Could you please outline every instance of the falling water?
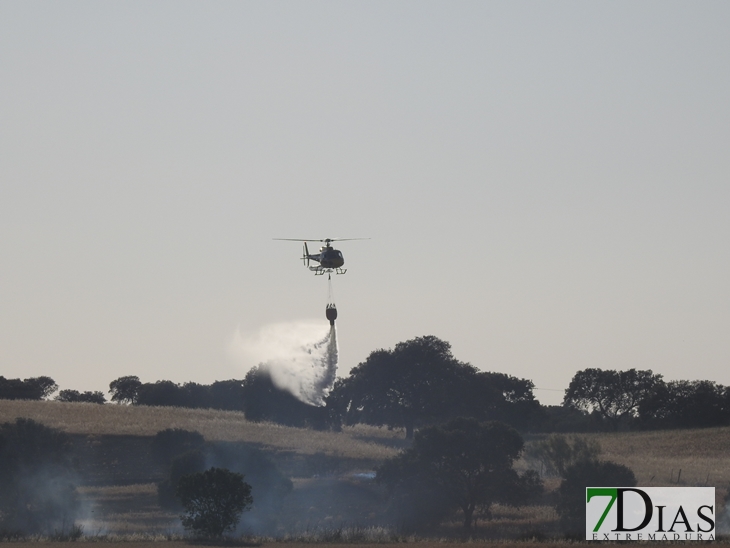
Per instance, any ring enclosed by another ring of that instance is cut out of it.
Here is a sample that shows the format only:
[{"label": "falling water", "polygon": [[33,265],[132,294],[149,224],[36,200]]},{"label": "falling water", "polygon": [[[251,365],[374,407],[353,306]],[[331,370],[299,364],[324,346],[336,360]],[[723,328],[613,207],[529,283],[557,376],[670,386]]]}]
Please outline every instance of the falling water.
[{"label": "falling water", "polygon": [[258,364],[262,370],[268,371],[275,385],[282,390],[287,390],[301,401],[314,406],[324,406],[326,398],[333,386],[336,376],[338,356],[337,334],[335,325],[331,325],[329,331],[322,337],[322,322],[294,322],[268,325],[255,334],[246,336],[237,331],[231,344],[231,352],[243,359],[250,368]]}]

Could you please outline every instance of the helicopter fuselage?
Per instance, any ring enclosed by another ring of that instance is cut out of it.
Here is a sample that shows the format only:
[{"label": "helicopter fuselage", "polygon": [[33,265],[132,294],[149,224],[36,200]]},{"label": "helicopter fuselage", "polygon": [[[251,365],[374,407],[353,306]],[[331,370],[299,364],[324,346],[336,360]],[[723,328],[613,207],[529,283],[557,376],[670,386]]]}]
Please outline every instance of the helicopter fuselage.
[{"label": "helicopter fuselage", "polygon": [[[339,250],[333,248],[328,244],[320,248],[319,254],[309,254],[306,242],[304,242],[304,251],[302,259],[304,260],[306,266],[317,275],[322,275],[325,273],[330,273],[334,271],[337,274],[343,274],[347,271],[341,267],[344,265],[344,258],[342,254]],[[309,260],[320,263],[316,266],[309,266]]]},{"label": "helicopter fuselage", "polygon": [[322,247],[319,254],[308,255],[308,258],[315,261],[319,262],[321,268],[325,268],[334,269],[342,267],[344,264],[344,257],[340,251],[331,247]]}]

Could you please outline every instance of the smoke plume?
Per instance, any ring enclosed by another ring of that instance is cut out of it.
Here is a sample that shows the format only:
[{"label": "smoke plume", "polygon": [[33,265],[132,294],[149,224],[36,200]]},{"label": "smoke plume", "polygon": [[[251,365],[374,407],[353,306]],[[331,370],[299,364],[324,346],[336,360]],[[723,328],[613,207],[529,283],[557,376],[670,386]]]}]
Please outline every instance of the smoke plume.
[{"label": "smoke plume", "polygon": [[279,389],[286,390],[304,403],[315,406],[325,406],[325,400],[335,382],[338,359],[336,328],[333,324],[323,336],[322,324],[318,322],[294,322],[273,324],[264,327],[256,333],[246,335],[237,330],[231,343],[230,349],[233,354],[241,359],[249,368],[258,365],[261,369],[269,372],[274,383]]}]

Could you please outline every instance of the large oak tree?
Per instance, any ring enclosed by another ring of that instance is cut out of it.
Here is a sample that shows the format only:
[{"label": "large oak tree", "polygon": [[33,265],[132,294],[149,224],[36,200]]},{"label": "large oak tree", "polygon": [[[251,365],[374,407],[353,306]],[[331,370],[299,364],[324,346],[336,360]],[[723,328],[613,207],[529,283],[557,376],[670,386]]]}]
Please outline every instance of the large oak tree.
[{"label": "large oak tree", "polygon": [[662,381],[661,375],[656,375],[650,370],[641,370],[631,369],[626,371],[604,370],[591,368],[576,372],[564,396],[564,405],[590,411],[596,411],[616,429],[621,421],[635,416],[643,400],[649,396],[656,385]]},{"label": "large oak tree", "polygon": [[397,344],[393,350],[376,350],[369,355],[366,361],[353,368],[350,376],[340,388],[344,390],[349,400],[348,423],[363,422],[370,424],[405,428],[407,438],[412,438],[415,428],[443,419],[453,412],[456,394],[465,386],[468,379],[476,374],[477,370],[471,365],[460,362],[452,355],[449,343],[432,336],[424,336]]},{"label": "large oak tree", "polygon": [[472,418],[458,418],[444,425],[425,428],[416,433],[412,448],[385,462],[377,471],[377,480],[387,486],[392,496],[398,500],[396,506],[401,511],[412,509],[411,517],[436,521],[450,510],[458,508],[463,512],[464,528],[471,529],[475,510],[480,506],[488,516],[490,506],[495,502],[514,504],[523,503],[542,488],[536,473],[530,472],[520,477],[512,466],[524,447],[522,438],[512,427],[497,421],[481,423]]},{"label": "large oak tree", "polygon": [[525,429],[540,411],[539,403],[533,398],[533,382],[499,373],[481,372],[471,365],[460,361],[453,356],[449,343],[433,336],[425,336],[398,343],[393,350],[376,350],[351,371],[351,376],[337,383],[328,400],[328,405],[345,415],[347,424],[364,423],[405,429],[407,438],[412,439],[415,429],[461,416],[468,416],[483,420],[500,420]]}]

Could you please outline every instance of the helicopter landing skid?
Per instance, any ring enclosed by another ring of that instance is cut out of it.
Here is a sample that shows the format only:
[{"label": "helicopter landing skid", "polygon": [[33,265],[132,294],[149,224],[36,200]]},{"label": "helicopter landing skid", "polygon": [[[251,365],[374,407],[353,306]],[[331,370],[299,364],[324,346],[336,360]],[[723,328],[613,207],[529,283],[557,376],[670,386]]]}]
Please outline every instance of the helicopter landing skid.
[{"label": "helicopter landing skid", "polygon": [[333,269],[329,268],[312,268],[316,276],[320,276],[326,274],[324,273],[330,274],[333,272],[336,274],[345,274],[348,269],[338,268]]}]

